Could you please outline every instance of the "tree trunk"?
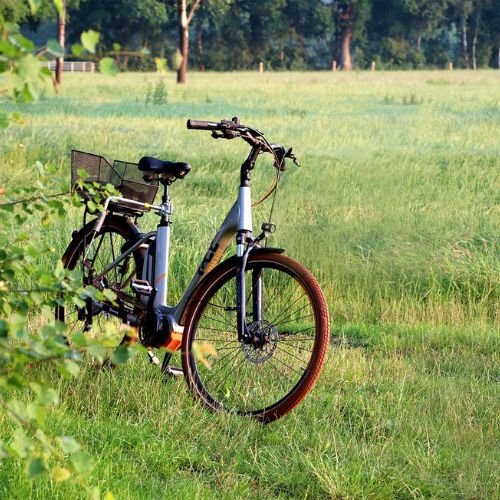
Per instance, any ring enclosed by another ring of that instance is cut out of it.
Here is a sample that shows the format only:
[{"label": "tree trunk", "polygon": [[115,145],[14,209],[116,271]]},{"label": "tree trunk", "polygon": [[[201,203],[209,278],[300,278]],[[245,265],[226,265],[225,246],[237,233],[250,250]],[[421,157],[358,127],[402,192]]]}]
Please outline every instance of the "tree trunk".
[{"label": "tree trunk", "polygon": [[417,50],[420,51],[422,46],[422,32],[419,32],[417,38]]},{"label": "tree trunk", "polygon": [[467,15],[465,11],[465,6],[462,15],[462,36],[463,50],[464,64],[466,69],[470,69],[468,53],[467,36]]},{"label": "tree trunk", "polygon": [[[62,7],[61,12],[58,18],[58,41],[60,46],[64,49],[65,45],[65,36],[66,14],[66,0],[62,0]],[[56,73],[55,77],[56,85],[60,86],[62,82],[62,74],[64,62],[64,57],[62,56],[57,58],[56,63]]]},{"label": "tree trunk", "polygon": [[352,70],[352,65],[350,53],[351,28],[345,28],[342,39],[341,58],[341,70],[348,71]]},{"label": "tree trunk", "polygon": [[203,43],[203,39],[202,30],[200,29],[198,33],[197,42],[198,55],[199,61],[199,65],[200,71],[205,71],[204,56]]},{"label": "tree trunk", "polygon": [[187,13],[186,0],[179,0],[178,7],[179,5],[179,50],[182,56],[182,60],[177,72],[177,83],[185,83],[186,79],[187,65],[189,49],[189,37]]},{"label": "tree trunk", "polygon": [[477,32],[475,32],[474,35],[472,43],[472,69],[475,70],[477,69],[476,52],[477,36]]},{"label": "tree trunk", "polygon": [[477,42],[479,28],[480,20],[479,12],[476,16],[475,21],[474,34],[472,44],[472,67],[475,71],[477,68],[476,48]]}]

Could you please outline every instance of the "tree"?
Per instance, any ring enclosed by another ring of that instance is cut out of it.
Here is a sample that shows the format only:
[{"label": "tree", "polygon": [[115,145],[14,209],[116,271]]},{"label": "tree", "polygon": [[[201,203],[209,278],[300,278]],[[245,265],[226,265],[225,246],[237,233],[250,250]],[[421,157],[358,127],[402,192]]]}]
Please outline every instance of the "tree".
[{"label": "tree", "polygon": [[352,70],[351,51],[351,42],[362,35],[365,30],[366,24],[371,14],[371,0],[337,0],[332,3],[336,14],[336,20],[340,30],[340,68],[345,71]]},{"label": "tree", "polygon": [[490,58],[491,66],[500,69],[500,10],[495,0],[490,0],[486,5],[482,18],[485,20],[484,25],[484,36],[490,48]]},{"label": "tree", "polygon": [[[61,0],[61,6],[60,11],[58,14],[58,40],[59,44],[64,52],[65,42],[66,20],[67,13],[67,9],[66,0]],[[60,86],[62,82],[62,76],[64,61],[64,56],[62,55],[56,59],[56,73],[55,80],[57,86]]]},{"label": "tree", "polygon": [[[104,2],[100,0],[80,0],[80,4],[76,6],[68,5],[68,13],[69,21],[67,25],[68,36],[69,40],[77,40],[83,30],[90,29],[101,33],[99,41],[102,50],[115,50],[119,46],[122,52],[131,51],[150,46],[160,53],[164,52],[164,33],[168,18],[167,9],[164,0],[114,0],[110,2]],[[127,54],[121,54],[119,63],[126,69],[128,65],[128,58]]]},{"label": "tree", "polygon": [[469,17],[472,11],[473,7],[473,0],[454,0],[454,5],[457,16],[459,18],[461,29],[462,53],[465,68],[470,68],[469,56],[468,43],[468,27]]},{"label": "tree", "polygon": [[13,24],[17,25],[25,21],[30,14],[31,13],[27,2],[23,2],[18,0],[0,0],[0,16],[4,19]]},{"label": "tree", "polygon": [[186,83],[186,78],[189,49],[189,26],[192,20],[196,10],[199,6],[202,0],[194,0],[189,7],[189,14],[188,11],[187,0],[177,0],[178,6],[178,18],[179,40],[179,51],[182,57],[177,73],[177,83]]},{"label": "tree", "polygon": [[416,31],[417,46],[417,50],[422,50],[422,40],[423,34],[431,32],[443,23],[445,14],[449,5],[449,0],[403,0],[403,7],[407,10],[410,15],[409,20],[410,24],[409,27],[412,31]]}]

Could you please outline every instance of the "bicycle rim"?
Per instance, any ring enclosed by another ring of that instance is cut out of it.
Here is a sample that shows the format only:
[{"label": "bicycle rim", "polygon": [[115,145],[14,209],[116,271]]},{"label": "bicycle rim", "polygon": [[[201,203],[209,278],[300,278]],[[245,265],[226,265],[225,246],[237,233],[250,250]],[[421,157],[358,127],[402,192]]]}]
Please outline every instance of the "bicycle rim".
[{"label": "bicycle rim", "polygon": [[[325,301],[318,284],[305,268],[293,260],[279,255],[250,259],[247,268],[247,326],[254,336],[253,343],[238,342],[236,326],[236,266],[222,266],[220,271],[215,270],[213,279],[207,279],[198,296],[188,326],[183,356],[184,368],[189,384],[205,405],[214,410],[222,410],[255,417],[265,421],[271,421],[286,413],[299,403],[311,389],[319,373],[328,343],[328,313]],[[262,307],[260,312],[253,306],[259,282],[252,280],[255,275],[262,277]],[[211,348],[206,346],[212,346],[216,351],[216,355],[210,354]]]}]

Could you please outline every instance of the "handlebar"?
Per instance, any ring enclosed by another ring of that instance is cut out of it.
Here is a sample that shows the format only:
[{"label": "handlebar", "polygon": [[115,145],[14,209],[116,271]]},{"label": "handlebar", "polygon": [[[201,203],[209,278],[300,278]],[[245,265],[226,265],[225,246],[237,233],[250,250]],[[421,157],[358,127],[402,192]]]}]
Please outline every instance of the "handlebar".
[{"label": "handlebar", "polygon": [[285,149],[284,147],[276,144],[271,144],[264,138],[264,134],[259,130],[241,124],[238,117],[235,117],[231,120],[222,120],[219,122],[187,119],[187,128],[194,130],[205,130],[212,131],[212,138],[220,138],[231,139],[240,137],[253,146],[260,145],[261,150],[271,153],[275,158],[275,164],[280,166],[281,171],[285,169],[285,158],[290,158],[297,166],[299,165],[296,157],[292,152],[292,148]]},{"label": "handlebar", "polygon": [[199,130],[218,130],[220,126],[220,124],[216,122],[206,121],[202,120],[198,120],[188,119],[187,122],[187,127],[188,129]]},{"label": "handlebar", "polygon": [[[256,138],[261,137],[265,134],[258,130],[241,124],[238,117],[235,117],[231,120],[226,120],[224,119],[219,122],[200,120],[195,120],[191,119],[187,120],[187,128],[195,130],[207,130],[212,131],[212,136],[215,138],[222,138],[231,139],[242,136],[247,139],[251,137]],[[221,134],[216,133],[221,131]]]}]

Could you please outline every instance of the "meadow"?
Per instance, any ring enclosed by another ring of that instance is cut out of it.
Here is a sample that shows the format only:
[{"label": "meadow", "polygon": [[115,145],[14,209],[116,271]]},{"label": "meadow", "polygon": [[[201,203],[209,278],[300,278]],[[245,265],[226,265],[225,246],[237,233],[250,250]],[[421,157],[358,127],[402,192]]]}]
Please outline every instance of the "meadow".
[{"label": "meadow", "polygon": [[[69,151],[74,148],[136,163],[143,154],[192,163],[193,169],[186,179],[173,185],[174,219],[171,289],[173,304],[185,287],[237,192],[238,168],[248,148],[242,141],[213,141],[207,133],[186,130],[186,118],[217,119],[239,116],[242,122],[263,130],[270,141],[293,146],[302,166],[289,165],[280,184],[273,222],[278,226],[271,244],[285,247],[287,254],[306,264],[321,282],[330,307],[332,344],[321,379],[311,395],[288,416],[269,426],[221,414],[211,415],[194,403],[182,379],[164,381],[160,372],[140,356],[116,370],[97,373],[89,366],[75,383],[60,379],[48,369],[45,375],[59,388],[61,401],[47,416],[55,433],[74,435],[96,459],[89,481],[119,498],[291,497],[296,498],[490,498],[499,497],[500,331],[500,71],[425,71],[419,72],[329,73],[192,73],[186,86],[176,85],[173,73],[162,79],[167,96],[155,105],[147,97],[163,77],[154,74],[121,74],[114,78],[95,74],[66,74],[59,96],[47,92],[39,102],[19,107],[26,123],[1,131],[0,187],[31,186],[36,180],[34,161],[52,162],[69,181]],[[79,498],[87,494],[75,484],[55,484],[46,478],[29,482],[15,463],[0,461],[0,497],[5,498]],[[52,268],[81,221],[82,211],[72,207],[63,225],[43,227],[36,219],[24,223],[33,238],[52,242],[56,251],[45,259]],[[253,172],[254,199],[272,182],[273,169],[269,160],[262,160]],[[258,228],[270,213],[268,201],[256,209],[254,223]],[[153,227],[154,217],[145,218],[141,227]],[[34,316],[33,329],[45,320]]]}]

